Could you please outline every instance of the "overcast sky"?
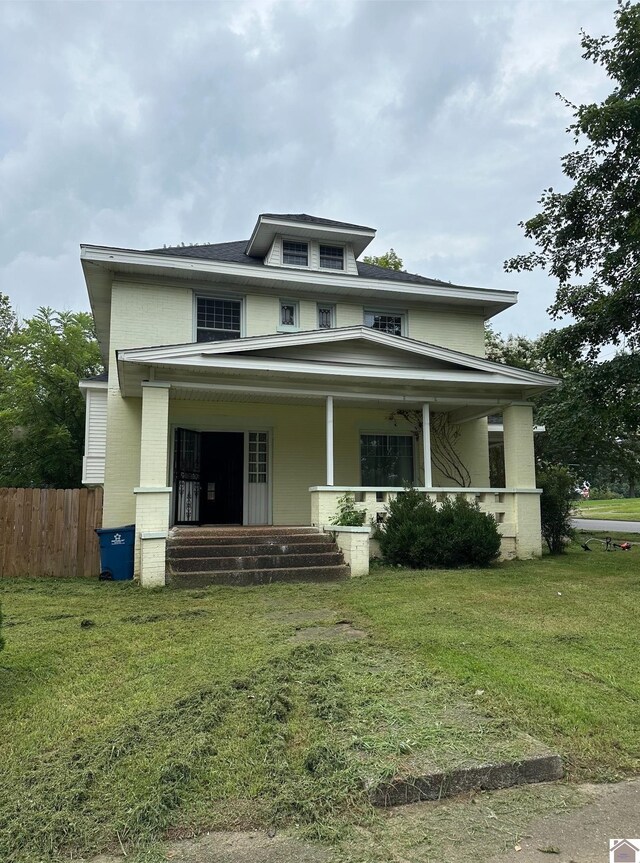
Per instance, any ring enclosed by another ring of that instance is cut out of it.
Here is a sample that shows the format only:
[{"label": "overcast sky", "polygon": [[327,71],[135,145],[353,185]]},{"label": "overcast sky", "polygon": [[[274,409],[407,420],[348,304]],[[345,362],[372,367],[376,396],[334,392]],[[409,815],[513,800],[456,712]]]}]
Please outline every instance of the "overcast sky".
[{"label": "overcast sky", "polygon": [[504,274],[503,259],[528,248],[516,223],[533,215],[542,189],[563,187],[559,158],[572,147],[566,128],[571,116],[554,94],[559,91],[576,103],[602,98],[611,88],[601,70],[581,58],[580,28],[595,36],[613,32],[614,0],[534,0],[530,2],[404,2],[400,0],[253,2],[14,2],[0,3],[0,287],[23,317],[42,305],[74,309],[89,308],[78,256],[80,242],[142,249],[185,242],[218,242],[247,238],[259,212],[299,212],[370,225],[379,230],[370,252],[381,253],[393,245],[410,271],[459,283],[520,291],[520,303],[494,320],[497,330],[535,335],[551,326],[545,310],[554,296],[554,283],[543,275]]}]

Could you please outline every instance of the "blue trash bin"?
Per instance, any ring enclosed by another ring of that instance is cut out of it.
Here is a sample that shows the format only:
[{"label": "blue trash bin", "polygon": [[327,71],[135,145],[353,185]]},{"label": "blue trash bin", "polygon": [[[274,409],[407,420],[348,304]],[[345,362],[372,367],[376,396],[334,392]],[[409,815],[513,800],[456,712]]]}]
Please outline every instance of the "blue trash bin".
[{"label": "blue trash bin", "polygon": [[131,524],[119,527],[95,529],[99,539],[100,555],[100,578],[104,580],[129,580],[133,578],[134,562],[135,525]]}]

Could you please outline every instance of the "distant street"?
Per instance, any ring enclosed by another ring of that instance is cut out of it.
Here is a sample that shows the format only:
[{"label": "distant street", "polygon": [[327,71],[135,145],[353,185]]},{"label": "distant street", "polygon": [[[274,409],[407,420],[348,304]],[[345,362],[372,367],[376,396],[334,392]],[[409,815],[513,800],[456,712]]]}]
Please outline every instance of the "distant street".
[{"label": "distant street", "polygon": [[640,534],[640,521],[625,521],[594,519],[573,519],[572,523],[575,528],[588,531],[601,532],[611,532],[634,533]]}]

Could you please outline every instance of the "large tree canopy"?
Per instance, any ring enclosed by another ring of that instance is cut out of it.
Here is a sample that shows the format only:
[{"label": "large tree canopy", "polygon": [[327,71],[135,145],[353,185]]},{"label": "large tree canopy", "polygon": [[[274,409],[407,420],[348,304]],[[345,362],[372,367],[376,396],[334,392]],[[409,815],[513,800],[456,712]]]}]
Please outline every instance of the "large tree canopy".
[{"label": "large tree canopy", "polygon": [[102,365],[90,315],[86,313],[56,312],[47,308],[40,309],[36,315],[18,326],[4,297],[0,296],[0,373],[3,378],[0,390],[0,486],[76,487],[80,484],[84,433],[84,401],[78,386],[79,379],[101,373]]},{"label": "large tree canopy", "polygon": [[562,170],[573,186],[565,194],[547,188],[540,199],[541,212],[522,224],[526,236],[535,242],[536,250],[505,261],[507,271],[531,270],[540,266],[558,281],[557,296],[549,311],[554,319],[569,315],[575,320],[554,335],[554,350],[575,358],[585,353],[588,358],[596,359],[605,343],[621,346],[632,352],[640,348],[640,4],[620,1],[616,13],[616,33],[612,36],[594,38],[582,33],[583,58],[601,65],[615,85],[613,91],[603,102],[577,106],[564,99],[566,105],[573,111],[574,121],[567,130],[574,138],[574,149],[562,159]]}]

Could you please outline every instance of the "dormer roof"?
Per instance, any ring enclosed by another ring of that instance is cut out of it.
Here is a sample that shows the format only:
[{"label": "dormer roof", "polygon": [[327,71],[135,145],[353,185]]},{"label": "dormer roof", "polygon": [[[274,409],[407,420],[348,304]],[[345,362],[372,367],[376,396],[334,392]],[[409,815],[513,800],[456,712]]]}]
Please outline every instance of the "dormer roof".
[{"label": "dormer roof", "polygon": [[282,214],[264,213],[259,215],[254,229],[245,249],[246,255],[263,257],[267,254],[276,236],[280,234],[291,238],[304,240],[313,239],[328,243],[348,243],[352,245],[354,254],[357,258],[375,237],[376,232],[374,228],[312,216],[307,214]]}]

